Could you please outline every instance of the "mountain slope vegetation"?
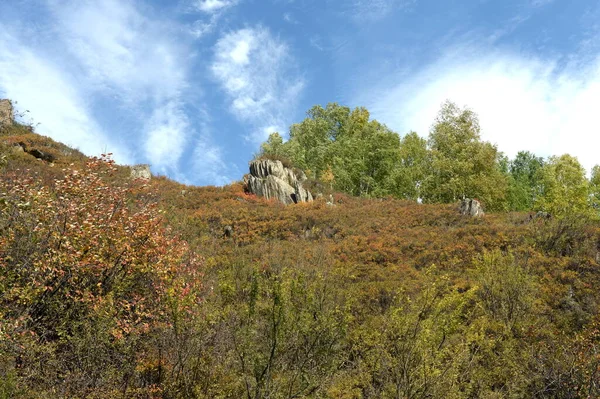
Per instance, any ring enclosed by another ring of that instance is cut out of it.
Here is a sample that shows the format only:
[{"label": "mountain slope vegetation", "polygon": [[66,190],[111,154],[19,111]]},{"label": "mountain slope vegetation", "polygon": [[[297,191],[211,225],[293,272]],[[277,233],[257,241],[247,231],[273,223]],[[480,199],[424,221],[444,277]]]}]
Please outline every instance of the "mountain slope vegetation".
[{"label": "mountain slope vegetation", "polygon": [[[14,123],[0,132],[2,167],[0,174],[0,398],[469,398],[600,398],[600,231],[590,190],[594,181],[581,180],[576,160],[560,157],[545,161],[525,152],[507,165],[491,146],[467,140],[486,159],[493,159],[497,169],[480,168],[493,178],[508,179],[502,195],[485,198],[515,198],[518,210],[493,212],[480,219],[460,216],[455,200],[465,193],[460,179],[448,179],[451,189],[426,197],[428,169],[418,169],[419,162],[403,162],[409,181],[396,171],[363,176],[361,164],[345,174],[335,156],[352,161],[352,148],[361,148],[359,139],[349,148],[325,136],[322,147],[304,165],[287,146],[273,135],[263,152],[287,156],[333,192],[333,206],[323,200],[288,206],[247,194],[241,182],[222,187],[188,187],[160,176],[147,181],[131,180],[129,168],[116,165],[108,158],[90,158]],[[430,156],[430,151],[445,151],[441,140],[430,139],[429,148],[415,135],[397,139],[383,125],[371,125],[389,151],[415,149],[413,159],[442,166],[445,155]],[[18,143],[54,156],[52,163],[15,148]],[[536,205],[551,208],[551,217],[530,212]],[[359,112],[353,117],[368,124],[368,116]],[[337,144],[340,152],[326,153]],[[563,201],[567,195],[582,201]],[[480,185],[483,194],[492,186]]]}]

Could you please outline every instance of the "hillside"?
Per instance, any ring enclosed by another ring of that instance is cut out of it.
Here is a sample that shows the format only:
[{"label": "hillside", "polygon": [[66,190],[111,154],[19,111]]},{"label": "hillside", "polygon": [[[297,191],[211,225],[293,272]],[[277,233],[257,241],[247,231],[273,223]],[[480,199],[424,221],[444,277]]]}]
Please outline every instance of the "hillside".
[{"label": "hillside", "polygon": [[[527,212],[493,212],[480,219],[459,215],[458,204],[422,204],[390,198],[360,198],[334,192],[332,205],[323,200],[286,206],[245,193],[242,182],[222,187],[191,187],[155,175],[150,181],[131,180],[129,167],[91,158],[17,124],[0,128],[0,154],[4,157],[0,180],[0,398],[152,398],[587,398],[600,397],[600,224],[582,217],[538,218]],[[31,154],[35,150],[50,157],[44,160]]]}]

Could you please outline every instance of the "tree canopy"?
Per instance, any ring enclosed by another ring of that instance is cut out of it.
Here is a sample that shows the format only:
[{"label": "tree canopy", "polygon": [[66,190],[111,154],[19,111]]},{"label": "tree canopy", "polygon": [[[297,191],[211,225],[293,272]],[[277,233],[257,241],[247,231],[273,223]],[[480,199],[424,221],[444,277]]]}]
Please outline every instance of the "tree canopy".
[{"label": "tree canopy", "polygon": [[589,183],[586,178],[584,169],[576,158],[570,155],[566,154],[559,157],[556,156],[550,157],[548,162],[541,170],[541,196],[536,200],[535,207],[559,217],[582,214],[589,211]]},{"label": "tree canopy", "polygon": [[546,159],[528,151],[519,151],[512,160],[498,150],[497,146],[482,139],[478,115],[470,108],[462,108],[449,100],[442,105],[426,139],[413,131],[402,136],[371,117],[370,113],[363,107],[353,109],[335,103],[312,107],[303,121],[291,126],[287,142],[279,133],[274,133],[261,145],[260,156],[284,158],[305,171],[309,177],[325,182],[327,187],[356,196],[367,197],[382,197],[389,196],[428,203],[452,203],[465,198],[476,198],[489,210],[505,210],[522,211],[543,210],[560,217],[573,212],[593,211],[597,215],[600,208],[600,165],[593,168],[590,180],[586,178],[585,171],[576,158],[567,154]]},{"label": "tree canopy", "polygon": [[281,156],[289,158],[292,163],[306,171],[309,176],[316,179],[323,179],[324,175],[331,176],[331,188],[357,196],[372,197],[394,196],[398,198],[446,203],[453,202],[466,197],[477,197],[491,208],[501,209],[506,206],[506,189],[508,181],[500,166],[501,155],[495,145],[481,140],[479,123],[476,114],[468,109],[462,109],[450,102],[445,102],[442,107],[426,141],[415,132],[410,132],[403,137],[371,117],[365,108],[352,109],[334,103],[328,104],[325,108],[318,106],[311,108],[302,122],[291,126],[287,142],[279,133],[273,133],[261,147],[260,156]]},{"label": "tree canopy", "polygon": [[326,174],[333,174],[332,184],[334,189],[360,196],[385,196],[394,194],[394,169],[400,160],[400,137],[384,125],[375,120],[371,120],[369,112],[364,108],[351,108],[332,103],[325,107],[317,106],[310,109],[305,120],[290,127],[289,140],[284,143],[280,134],[274,132],[261,147],[261,155],[274,155],[287,157],[298,167],[304,170],[310,178],[322,179]]},{"label": "tree canopy", "polygon": [[481,140],[479,122],[476,114],[467,108],[461,109],[455,103],[444,102],[430,133],[428,143],[431,161],[424,189],[424,200],[428,202],[445,203],[454,202],[466,197],[477,198],[490,207],[498,209],[502,207],[505,196],[506,181],[499,167],[499,153],[496,146]]}]

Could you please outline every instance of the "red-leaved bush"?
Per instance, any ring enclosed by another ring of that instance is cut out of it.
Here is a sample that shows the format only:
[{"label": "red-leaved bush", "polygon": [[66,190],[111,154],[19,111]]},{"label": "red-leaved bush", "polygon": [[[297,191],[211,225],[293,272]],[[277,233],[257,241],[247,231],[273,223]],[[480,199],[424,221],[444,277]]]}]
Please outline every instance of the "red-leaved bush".
[{"label": "red-leaved bush", "polygon": [[117,187],[107,181],[116,168],[112,160],[104,158],[91,160],[84,170],[68,169],[50,188],[41,186],[25,171],[3,175],[0,181],[0,378],[10,382],[3,389],[15,392],[35,386],[36,391],[71,397],[104,393],[108,398],[116,392],[135,392],[146,395],[159,394],[168,376],[167,371],[174,368],[179,342],[169,342],[165,337],[178,336],[169,332],[181,328],[181,323],[192,318],[199,298],[200,282],[200,260],[190,252],[186,243],[175,236],[165,227],[162,215],[155,205],[144,200],[144,187],[134,183],[127,187]]}]

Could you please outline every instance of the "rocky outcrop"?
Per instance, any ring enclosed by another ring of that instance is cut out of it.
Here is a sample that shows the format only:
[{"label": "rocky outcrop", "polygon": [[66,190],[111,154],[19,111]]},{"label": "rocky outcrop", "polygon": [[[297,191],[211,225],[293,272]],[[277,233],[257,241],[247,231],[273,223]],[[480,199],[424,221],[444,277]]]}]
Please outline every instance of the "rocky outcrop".
[{"label": "rocky outcrop", "polygon": [[38,159],[51,163],[55,161],[56,157],[53,155],[49,153],[42,151],[38,149],[30,149],[32,150],[27,150],[26,152]]},{"label": "rocky outcrop", "polygon": [[461,201],[460,212],[461,214],[473,217],[480,217],[484,216],[484,212],[479,200],[466,198]]},{"label": "rocky outcrop", "polygon": [[139,165],[135,165],[130,167],[131,169],[130,177],[133,179],[150,180],[152,176],[151,174],[150,165],[145,164],[141,164]]},{"label": "rocky outcrop", "polygon": [[274,198],[285,204],[313,201],[313,195],[301,185],[307,178],[304,172],[285,167],[280,160],[259,159],[250,162],[250,174],[245,176],[244,180],[247,191],[258,196],[270,199]]},{"label": "rocky outcrop", "polygon": [[0,102],[0,125],[9,125],[13,123],[14,119],[14,113],[12,104],[10,100],[6,99],[1,99]]},{"label": "rocky outcrop", "polygon": [[31,148],[24,142],[19,142],[17,143],[8,141],[4,141],[4,145],[11,145],[13,153],[19,153],[24,152],[36,158],[47,162],[52,163],[57,159],[56,156],[46,151],[39,150],[38,148]]}]

